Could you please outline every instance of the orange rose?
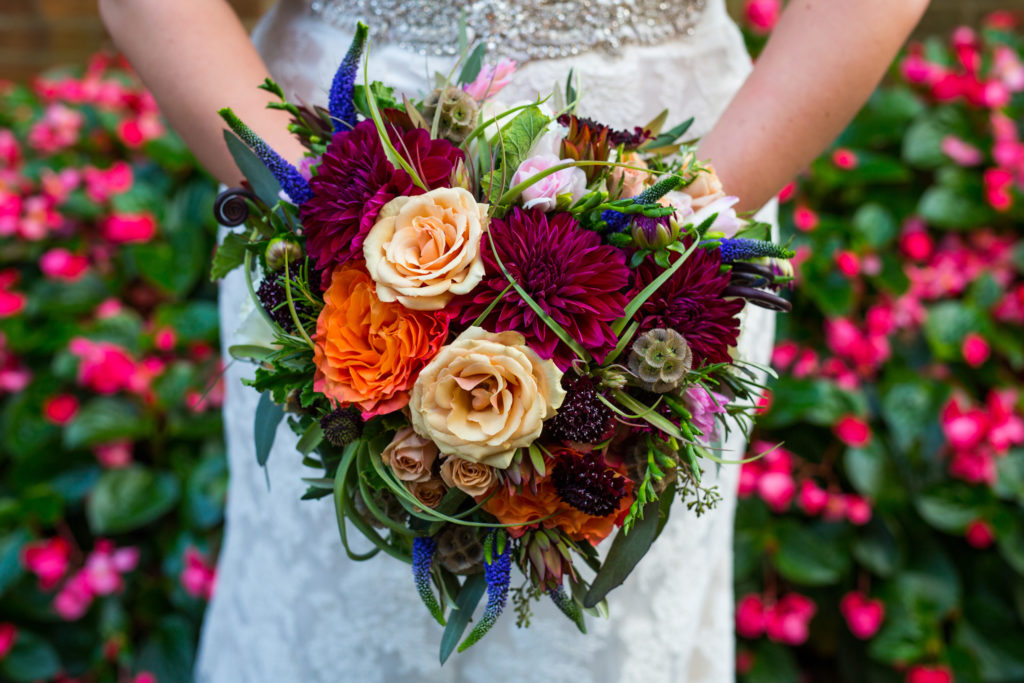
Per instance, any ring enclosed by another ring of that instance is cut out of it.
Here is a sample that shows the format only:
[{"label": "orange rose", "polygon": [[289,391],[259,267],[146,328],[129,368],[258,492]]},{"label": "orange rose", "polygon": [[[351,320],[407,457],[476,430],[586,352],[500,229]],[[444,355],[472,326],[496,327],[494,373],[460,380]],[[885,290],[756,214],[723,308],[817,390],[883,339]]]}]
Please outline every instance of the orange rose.
[{"label": "orange rose", "polygon": [[316,369],[313,388],[328,397],[333,404],[356,404],[366,418],[399,410],[408,403],[410,389],[424,366],[434,357],[447,338],[448,328],[447,318],[427,313],[409,310],[397,303],[384,303],[375,295],[373,279],[359,266],[345,265],[334,270],[331,283],[324,295],[325,305],[318,317],[314,358]]},{"label": "orange rose", "polygon": [[[550,466],[548,476],[536,477],[536,493],[526,484],[518,490],[512,486],[503,486],[482,505],[483,509],[494,516],[503,524],[521,524],[554,515],[540,523],[546,528],[559,528],[572,539],[578,541],[586,540],[595,546],[607,537],[621,523],[633,499],[631,482],[627,483],[628,494],[621,499],[618,509],[613,513],[599,518],[585,513],[562,501],[550,479]],[[534,524],[508,528],[509,535],[518,538]],[[567,449],[558,450],[573,457],[579,455]]]}]

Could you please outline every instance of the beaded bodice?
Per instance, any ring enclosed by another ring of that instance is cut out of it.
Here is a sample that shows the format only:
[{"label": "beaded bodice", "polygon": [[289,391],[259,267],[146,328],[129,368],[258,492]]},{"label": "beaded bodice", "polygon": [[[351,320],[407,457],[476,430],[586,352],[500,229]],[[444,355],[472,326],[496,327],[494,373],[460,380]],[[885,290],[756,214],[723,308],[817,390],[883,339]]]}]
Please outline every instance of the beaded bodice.
[{"label": "beaded bodice", "polygon": [[572,56],[591,50],[617,51],[622,46],[632,44],[656,44],[680,36],[693,34],[706,0],[472,0],[468,2],[455,0],[310,0],[310,9],[324,21],[343,29],[350,29],[358,19],[370,25],[371,39],[391,43],[428,55],[454,55],[458,53],[460,25],[464,18],[469,41],[486,40],[489,54],[515,58],[521,61]]}]

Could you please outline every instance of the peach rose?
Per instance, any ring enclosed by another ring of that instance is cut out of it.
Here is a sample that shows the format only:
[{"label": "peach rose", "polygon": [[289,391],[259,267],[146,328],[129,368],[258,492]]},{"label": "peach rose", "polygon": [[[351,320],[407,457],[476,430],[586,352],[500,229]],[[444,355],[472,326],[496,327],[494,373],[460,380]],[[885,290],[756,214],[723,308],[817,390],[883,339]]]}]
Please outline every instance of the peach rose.
[{"label": "peach rose", "polygon": [[705,165],[706,170],[700,172],[692,183],[680,190],[691,197],[693,210],[697,211],[726,196],[721,182],[712,165]]},{"label": "peach rose", "polygon": [[471,496],[482,496],[489,492],[497,482],[497,474],[495,469],[491,466],[463,459],[456,456],[451,456],[443,461],[440,471],[441,477],[447,486],[457,488]]},{"label": "peach rose", "polygon": [[[619,167],[614,167],[609,176],[608,185],[609,191],[613,193],[618,192],[617,196],[622,198],[633,197],[643,192],[649,182],[654,178],[653,174],[644,171]],[[622,163],[641,168],[648,168],[647,163],[635,152],[629,152],[621,161]]]},{"label": "peach rose", "polygon": [[434,508],[438,506],[447,492],[447,488],[442,480],[435,478],[422,482],[409,482],[405,484],[407,488],[421,504],[428,508]]},{"label": "peach rose", "polygon": [[420,483],[428,481],[432,475],[432,467],[438,453],[437,446],[430,441],[421,437],[410,427],[405,427],[397,432],[390,443],[381,454],[383,462],[390,467],[398,479],[403,481]]},{"label": "peach rose", "polygon": [[460,187],[435,189],[414,197],[400,196],[390,201],[381,208],[376,222],[365,238],[363,252],[368,271],[377,285],[377,296],[384,302],[397,301],[408,308],[416,310],[440,310],[456,295],[469,293],[481,280],[485,271],[480,251],[480,241],[487,228],[487,205],[477,203],[471,193]]},{"label": "peach rose", "polygon": [[478,327],[471,327],[445,348],[422,370],[412,390],[409,404],[412,424],[418,433],[434,441],[442,452],[501,469],[507,468],[517,448],[527,446],[540,436],[544,421],[555,415],[566,394],[560,385],[561,373],[551,360],[543,360],[525,344],[525,338],[517,332],[489,333]]},{"label": "peach rose", "polygon": [[408,393],[420,371],[436,354],[448,336],[448,319],[424,312],[410,311],[399,304],[382,302],[375,294],[372,280],[360,267],[350,264],[333,270],[331,283],[324,295],[325,305],[318,317],[314,356],[315,367],[314,389],[323,394],[335,405],[357,404],[365,418],[398,410],[408,403]]}]

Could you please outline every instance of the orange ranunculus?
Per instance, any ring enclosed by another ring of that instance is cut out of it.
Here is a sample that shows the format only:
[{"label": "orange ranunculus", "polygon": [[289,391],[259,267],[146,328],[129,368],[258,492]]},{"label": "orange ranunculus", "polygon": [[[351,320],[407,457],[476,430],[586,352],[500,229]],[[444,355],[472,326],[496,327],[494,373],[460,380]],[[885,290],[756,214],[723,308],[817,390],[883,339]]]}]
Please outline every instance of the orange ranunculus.
[{"label": "orange ranunculus", "polygon": [[[536,478],[536,494],[527,484],[518,489],[513,486],[503,486],[482,506],[484,510],[493,515],[503,524],[520,524],[554,515],[540,523],[546,528],[559,528],[572,539],[578,541],[585,540],[596,546],[621,524],[632,501],[632,483],[627,478],[627,495],[622,498],[618,508],[614,513],[601,517],[589,515],[562,501],[550,479],[550,470],[555,461],[549,460],[547,476]],[[517,538],[534,525],[508,527],[508,534]],[[556,449],[555,453],[564,453],[576,457],[580,455],[568,449]],[[480,496],[478,502],[486,497]]]},{"label": "orange ranunculus", "polygon": [[316,370],[313,389],[324,394],[335,404],[357,404],[365,418],[398,410],[408,404],[409,392],[420,371],[436,354],[446,340],[448,333],[448,319],[442,315],[409,310],[397,303],[384,303],[376,296],[373,281],[361,267],[349,264],[334,269],[330,285],[324,295],[325,304],[317,321],[314,361]]}]

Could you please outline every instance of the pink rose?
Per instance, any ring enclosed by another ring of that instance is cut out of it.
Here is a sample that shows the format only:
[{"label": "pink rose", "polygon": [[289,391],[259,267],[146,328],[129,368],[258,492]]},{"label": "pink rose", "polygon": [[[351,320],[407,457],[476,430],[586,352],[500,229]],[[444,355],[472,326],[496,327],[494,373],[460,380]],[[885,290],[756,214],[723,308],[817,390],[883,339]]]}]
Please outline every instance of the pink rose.
[{"label": "pink rose", "polygon": [[[586,176],[583,170],[577,167],[569,167],[546,176],[524,190],[521,197],[525,209],[537,208],[545,212],[549,212],[555,210],[559,196],[568,195],[574,203],[586,193]],[[522,162],[513,176],[510,186],[514,187],[536,175],[561,163],[561,159],[552,154],[541,154],[528,158]]]}]

